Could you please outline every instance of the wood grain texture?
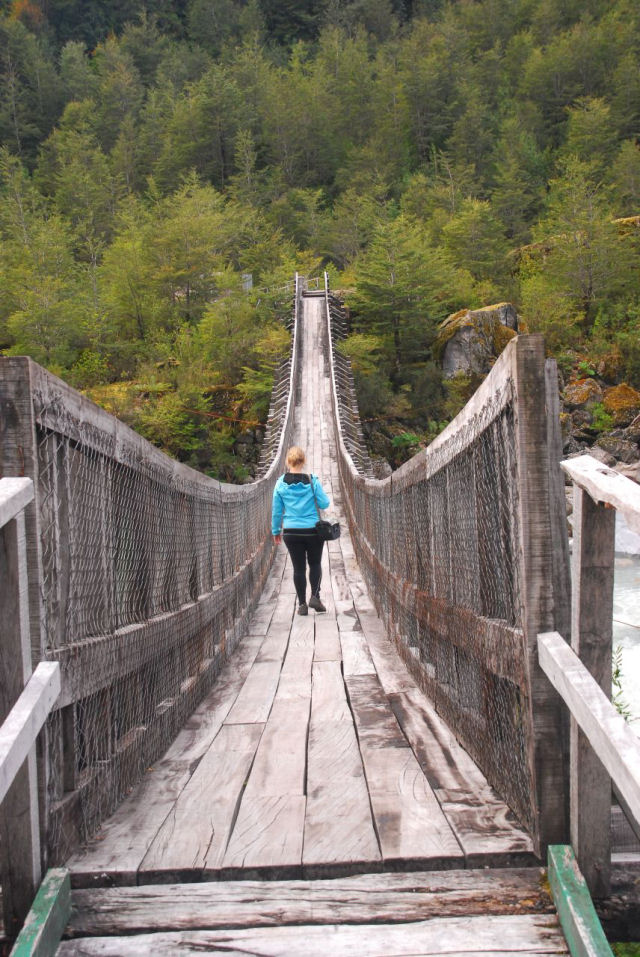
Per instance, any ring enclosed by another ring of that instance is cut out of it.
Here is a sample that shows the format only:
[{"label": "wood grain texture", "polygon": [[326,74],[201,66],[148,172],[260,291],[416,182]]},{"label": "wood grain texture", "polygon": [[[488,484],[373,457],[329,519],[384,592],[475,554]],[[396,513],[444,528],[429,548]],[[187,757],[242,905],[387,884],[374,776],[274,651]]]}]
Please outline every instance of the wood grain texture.
[{"label": "wood grain texture", "polygon": [[221,865],[224,873],[228,875],[240,872],[250,875],[268,871],[278,875],[299,875],[301,865],[306,799],[303,795],[285,794],[281,795],[262,795],[255,797],[247,795],[243,798],[230,841]]},{"label": "wood grain texture", "polygon": [[339,863],[347,866],[362,862],[378,862],[381,857],[372,821],[369,797],[361,758],[353,725],[349,720],[318,719],[313,711],[309,735],[307,783],[307,805],[305,821],[303,862],[306,867]]},{"label": "wood grain texture", "polygon": [[280,660],[254,663],[238,696],[226,719],[227,724],[265,723],[272,705],[280,676],[281,666]]},{"label": "wood grain texture", "polygon": [[371,874],[317,881],[222,881],[176,885],[151,885],[125,889],[77,890],[73,892],[73,908],[66,934],[73,937],[249,926],[282,926],[290,924],[386,923],[419,921],[429,918],[489,914],[552,913],[553,905],[543,883],[541,868],[513,869],[506,870],[456,870],[402,873]]},{"label": "wood grain texture", "polygon": [[212,868],[218,866],[225,852],[245,783],[258,746],[263,725],[230,725],[223,727],[168,814],[139,867],[140,880],[159,879],[168,880],[187,879],[206,867]]},{"label": "wood grain texture", "polygon": [[411,749],[404,748],[385,747],[373,750],[364,748],[363,758],[376,828],[384,861],[390,864],[410,860],[424,862],[424,866],[441,866],[463,860],[463,852],[448,822]]},{"label": "wood grain texture", "polygon": [[569,953],[557,920],[553,915],[516,915],[512,916],[464,917],[443,918],[404,924],[370,925],[335,925],[177,932],[134,937],[94,938],[63,942],[58,949],[59,957],[79,957],[83,955],[102,955],[106,957],[124,957],[152,954],[156,957],[171,957],[204,952],[267,957],[328,957],[354,957],[424,957],[455,954],[468,957],[517,954],[536,955]]},{"label": "wood grain texture", "polygon": [[245,797],[257,798],[261,796],[304,795],[305,789],[307,731],[309,722],[310,697],[297,699],[276,699],[259,744],[245,791]]},{"label": "wood grain texture", "polygon": [[339,633],[336,620],[332,618],[318,618],[315,623],[315,634],[314,661],[341,661],[342,657],[342,652]]},{"label": "wood grain texture", "polygon": [[[571,647],[607,697],[611,698],[615,530],[615,510],[597,504],[579,486],[574,486],[572,570]],[[582,873],[592,894],[599,899],[610,895],[610,867],[611,845],[609,824],[611,809],[611,784],[609,776],[575,720],[571,718],[570,733],[570,838]]]}]

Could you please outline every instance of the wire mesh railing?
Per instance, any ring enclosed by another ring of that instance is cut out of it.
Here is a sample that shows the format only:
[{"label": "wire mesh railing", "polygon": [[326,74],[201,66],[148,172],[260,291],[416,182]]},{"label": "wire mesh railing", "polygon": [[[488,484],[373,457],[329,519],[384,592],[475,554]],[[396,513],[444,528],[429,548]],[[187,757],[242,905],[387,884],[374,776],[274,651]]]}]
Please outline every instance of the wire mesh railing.
[{"label": "wire mesh railing", "polygon": [[339,464],[344,503],[360,567],[379,613],[404,660],[457,737],[530,832],[538,849],[564,836],[566,824],[566,774],[561,714],[555,697],[534,658],[538,621],[564,620],[567,610],[567,566],[553,557],[567,533],[556,521],[561,485],[549,479],[557,470],[554,420],[544,399],[552,383],[552,370],[546,367],[541,337],[519,337],[497,362],[492,372],[464,410],[431,445],[382,482],[372,479],[361,433],[350,370],[334,343],[345,333],[339,310],[325,283]]},{"label": "wire mesh railing", "polygon": [[292,350],[275,383],[260,477],[250,485],[230,487],[170,459],[138,435],[29,359],[0,359],[0,379],[5,427],[1,474],[25,474],[34,479],[36,502],[27,518],[31,621],[34,657],[60,661],[63,689],[56,710],[50,717],[42,744],[48,864],[58,862],[92,833],[167,746],[214,681],[222,663],[242,635],[267,574],[273,553],[268,523],[273,485],[283,468],[284,452],[292,437],[292,402],[298,370],[297,312],[302,285],[296,280],[292,321]]}]

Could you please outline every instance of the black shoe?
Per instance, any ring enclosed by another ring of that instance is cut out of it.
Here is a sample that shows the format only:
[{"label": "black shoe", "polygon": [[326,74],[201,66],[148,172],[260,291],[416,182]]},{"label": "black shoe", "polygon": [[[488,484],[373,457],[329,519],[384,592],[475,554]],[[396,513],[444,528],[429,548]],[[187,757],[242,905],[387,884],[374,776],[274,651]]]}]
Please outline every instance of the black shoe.
[{"label": "black shoe", "polygon": [[308,614],[308,607],[306,603],[301,603],[298,608],[297,613],[300,615],[304,616]]},{"label": "black shoe", "polygon": [[309,602],[309,606],[318,612],[326,612],[326,608],[318,596],[311,596]]}]

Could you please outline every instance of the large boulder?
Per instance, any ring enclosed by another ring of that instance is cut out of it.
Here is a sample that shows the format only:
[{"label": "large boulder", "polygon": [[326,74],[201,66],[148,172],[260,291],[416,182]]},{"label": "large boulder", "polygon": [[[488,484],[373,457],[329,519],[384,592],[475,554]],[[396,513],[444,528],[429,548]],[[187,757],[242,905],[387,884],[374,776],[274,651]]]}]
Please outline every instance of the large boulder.
[{"label": "large boulder", "polygon": [[450,378],[459,373],[469,373],[485,374],[489,371],[495,359],[520,329],[520,321],[514,306],[509,303],[499,303],[476,310],[463,310],[450,316],[440,325],[438,335],[434,344],[434,354],[441,359],[444,378]]}]

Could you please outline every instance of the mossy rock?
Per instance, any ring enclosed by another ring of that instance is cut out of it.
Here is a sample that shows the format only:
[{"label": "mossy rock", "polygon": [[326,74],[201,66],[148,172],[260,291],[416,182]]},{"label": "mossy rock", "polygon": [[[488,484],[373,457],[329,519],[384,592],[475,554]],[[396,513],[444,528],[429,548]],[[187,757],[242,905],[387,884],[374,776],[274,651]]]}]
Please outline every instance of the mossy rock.
[{"label": "mossy rock", "polygon": [[640,411],[640,393],[625,383],[605,390],[603,401],[604,409],[612,416],[616,426],[627,426],[633,421]]},{"label": "mossy rock", "polygon": [[[433,355],[442,362],[446,376],[451,376],[460,371],[486,373],[494,360],[503,350],[509,341],[520,331],[524,331],[513,304],[503,302],[475,310],[461,310],[451,315],[440,325],[438,334],[433,346]],[[455,340],[454,351],[446,349]]]},{"label": "mossy rock", "polygon": [[571,409],[578,409],[603,401],[603,393],[599,384],[593,378],[582,378],[571,382],[566,385],[563,394],[563,400],[566,406]]}]

